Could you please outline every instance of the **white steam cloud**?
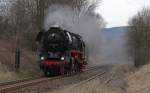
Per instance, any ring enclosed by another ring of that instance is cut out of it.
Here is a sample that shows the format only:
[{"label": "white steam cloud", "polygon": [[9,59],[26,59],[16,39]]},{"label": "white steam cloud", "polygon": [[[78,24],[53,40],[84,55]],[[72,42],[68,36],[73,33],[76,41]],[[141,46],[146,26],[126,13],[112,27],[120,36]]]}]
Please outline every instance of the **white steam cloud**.
[{"label": "white steam cloud", "polygon": [[82,36],[84,41],[86,42],[86,46],[88,47],[89,55],[89,62],[92,63],[96,61],[95,57],[94,59],[93,57],[99,53],[101,38],[100,33],[101,29],[99,28],[102,26],[99,26],[97,20],[96,16],[92,15],[92,14],[85,12],[80,12],[75,9],[73,9],[68,6],[65,6],[56,5],[49,7],[48,14],[45,18],[44,26],[45,30],[48,30],[51,26],[56,24],[60,26],[61,28],[69,31],[80,35]]}]

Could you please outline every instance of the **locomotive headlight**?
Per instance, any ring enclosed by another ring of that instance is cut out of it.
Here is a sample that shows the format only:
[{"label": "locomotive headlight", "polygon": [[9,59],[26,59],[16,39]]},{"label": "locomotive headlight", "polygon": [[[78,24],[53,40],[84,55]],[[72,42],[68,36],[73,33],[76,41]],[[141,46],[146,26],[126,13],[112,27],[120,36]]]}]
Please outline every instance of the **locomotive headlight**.
[{"label": "locomotive headlight", "polygon": [[66,59],[63,57],[61,57],[62,62],[64,60]]},{"label": "locomotive headlight", "polygon": [[46,58],[42,57],[41,56],[41,60],[44,60]]}]

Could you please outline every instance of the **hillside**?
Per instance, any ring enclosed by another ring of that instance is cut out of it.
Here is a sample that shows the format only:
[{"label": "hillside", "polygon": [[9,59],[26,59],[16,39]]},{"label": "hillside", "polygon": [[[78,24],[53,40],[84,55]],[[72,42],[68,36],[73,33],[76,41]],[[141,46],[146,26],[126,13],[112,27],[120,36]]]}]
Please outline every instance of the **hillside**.
[{"label": "hillside", "polygon": [[100,53],[99,60],[102,60],[103,63],[110,64],[127,64],[131,63],[132,65],[132,61],[131,58],[128,53],[128,50],[127,37],[128,39],[127,35],[127,31],[128,27],[114,27],[112,28],[106,28],[102,30],[100,34],[101,38],[100,45]]},{"label": "hillside", "polygon": [[106,28],[102,29],[105,31],[120,31],[118,32],[122,31],[120,32],[124,31],[127,31],[128,30],[128,26],[122,26],[118,27]]}]

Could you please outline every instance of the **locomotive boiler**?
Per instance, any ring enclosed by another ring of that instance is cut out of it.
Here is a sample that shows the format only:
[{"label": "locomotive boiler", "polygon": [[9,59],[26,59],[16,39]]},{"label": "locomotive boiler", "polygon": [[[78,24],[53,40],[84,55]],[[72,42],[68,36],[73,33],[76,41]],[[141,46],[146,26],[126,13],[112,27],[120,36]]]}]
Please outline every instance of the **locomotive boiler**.
[{"label": "locomotive boiler", "polygon": [[39,65],[43,72],[44,72],[45,76],[56,75],[61,74],[61,75],[73,72],[78,72],[83,70],[86,64],[85,47],[85,43],[80,35],[64,30],[59,27],[50,27],[50,29],[48,31],[42,32],[37,36],[37,40],[39,43],[41,47],[37,50],[40,51],[38,55],[39,55],[40,59]]}]

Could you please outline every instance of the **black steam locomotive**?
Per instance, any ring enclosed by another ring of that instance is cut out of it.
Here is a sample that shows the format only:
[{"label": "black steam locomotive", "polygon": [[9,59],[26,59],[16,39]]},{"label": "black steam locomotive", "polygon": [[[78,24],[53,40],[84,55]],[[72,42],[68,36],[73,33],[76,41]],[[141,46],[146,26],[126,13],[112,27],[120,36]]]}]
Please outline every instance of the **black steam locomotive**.
[{"label": "black steam locomotive", "polygon": [[84,68],[86,64],[85,49],[85,44],[81,36],[77,34],[69,32],[69,31],[64,30],[59,27],[51,27],[49,30],[44,32],[40,32],[37,36],[37,37],[36,41],[39,42],[39,43],[41,47],[38,49],[39,53],[40,60],[39,65],[40,67],[43,71],[46,76],[50,75],[59,74],[64,74],[72,72],[76,72],[80,71]]}]

